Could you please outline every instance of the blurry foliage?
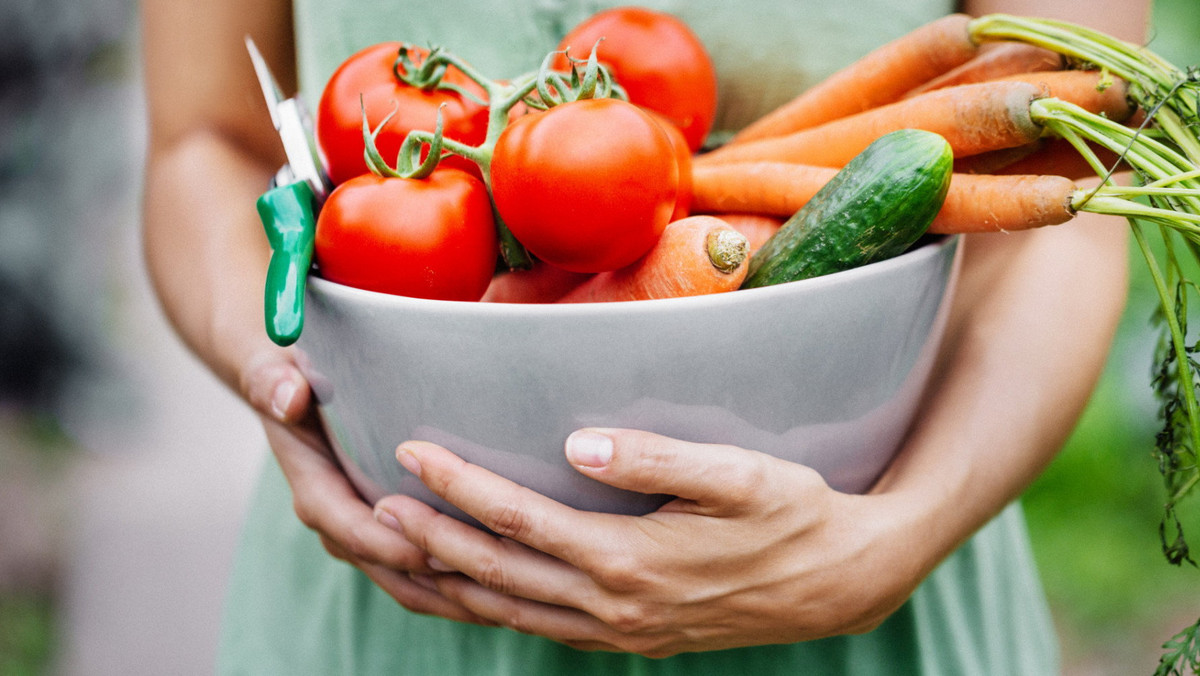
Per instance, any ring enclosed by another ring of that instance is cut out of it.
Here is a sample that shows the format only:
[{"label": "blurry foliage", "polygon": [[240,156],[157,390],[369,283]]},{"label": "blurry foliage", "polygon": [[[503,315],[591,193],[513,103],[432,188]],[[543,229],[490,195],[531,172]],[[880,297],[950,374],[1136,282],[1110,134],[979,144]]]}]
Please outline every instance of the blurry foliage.
[{"label": "blurry foliage", "polygon": [[[1140,253],[1131,252],[1129,300],[1107,367],[1082,420],[1066,447],[1023,498],[1036,557],[1058,621],[1085,651],[1109,652],[1134,643],[1149,645],[1166,643],[1174,632],[1200,615],[1200,571],[1189,565],[1178,567],[1168,564],[1159,543],[1158,528],[1166,495],[1153,453],[1160,425],[1151,388],[1156,333],[1150,320],[1158,302]],[[1155,0],[1150,48],[1178,66],[1200,65],[1200,4],[1193,0]],[[1200,501],[1193,497],[1178,506],[1183,529],[1190,541],[1200,542]],[[1153,673],[1154,663],[1138,663],[1139,673]]]},{"label": "blurry foliage", "polygon": [[4,39],[0,41],[0,242],[0,362],[0,404],[18,407],[42,416],[59,405],[59,394],[70,378],[88,365],[99,344],[98,295],[102,261],[89,241],[106,237],[95,212],[102,211],[121,187],[104,182],[119,174],[97,164],[112,159],[105,154],[121,138],[102,126],[105,100],[117,80],[129,74],[128,38],[133,5],[129,0],[7,0],[0,4],[0,26],[4,26]]},{"label": "blurry foliage", "polygon": [[0,169],[0,365],[0,534],[0,675],[51,674],[60,627],[55,606],[58,578],[57,553],[40,508],[61,475],[73,448],[60,425],[61,412],[78,404],[67,395],[74,382],[93,375],[107,348],[106,320],[110,248],[123,244],[115,228],[128,226],[116,208],[137,191],[126,168],[141,160],[130,156],[131,143],[122,132],[132,120],[121,89],[132,85],[132,0],[3,0],[0,9]]},{"label": "blurry foliage", "polygon": [[0,596],[0,673],[9,676],[32,676],[45,673],[52,662],[57,641],[54,631],[56,624],[53,620],[54,605],[51,599],[42,594],[26,593]]}]

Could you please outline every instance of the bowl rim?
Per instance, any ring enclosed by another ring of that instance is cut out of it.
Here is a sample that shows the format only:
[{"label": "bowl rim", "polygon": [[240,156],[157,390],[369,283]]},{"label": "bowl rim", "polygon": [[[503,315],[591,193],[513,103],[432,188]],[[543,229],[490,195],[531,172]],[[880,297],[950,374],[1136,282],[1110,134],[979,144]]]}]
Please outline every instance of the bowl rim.
[{"label": "bowl rim", "polygon": [[797,281],[724,293],[657,299],[580,303],[525,303],[440,300],[398,295],[352,287],[322,278],[314,271],[309,275],[307,294],[314,294],[375,307],[386,306],[415,311],[446,312],[485,316],[491,315],[543,317],[551,316],[606,315],[627,315],[632,312],[651,312],[695,306],[721,306],[731,303],[741,303],[815,290],[826,286],[848,284],[857,280],[885,274],[898,268],[913,266],[942,255],[944,251],[955,247],[960,235],[939,235],[897,256],[846,270]]}]

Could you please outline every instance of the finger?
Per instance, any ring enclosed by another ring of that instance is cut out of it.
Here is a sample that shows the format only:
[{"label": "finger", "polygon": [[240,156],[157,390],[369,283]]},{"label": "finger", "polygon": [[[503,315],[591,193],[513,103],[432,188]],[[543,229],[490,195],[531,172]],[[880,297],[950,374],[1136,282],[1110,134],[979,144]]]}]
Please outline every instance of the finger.
[{"label": "finger", "polygon": [[568,461],[584,475],[615,487],[647,494],[666,494],[689,500],[710,511],[722,512],[775,499],[774,487],[783,484],[773,480],[781,472],[797,472],[810,475],[810,480],[821,481],[814,471],[803,466],[785,462],[766,454],[732,446],[687,442],[643,431],[620,429],[586,428],[575,432],[566,440],[565,451]]},{"label": "finger", "polygon": [[436,615],[461,621],[482,624],[495,624],[490,621],[476,615],[455,602],[443,596],[430,576],[424,573],[403,573],[386,567],[357,560],[345,551],[336,543],[321,534],[321,542],[329,554],[359,569],[378,586],[404,607],[415,612]]},{"label": "finger", "polygon": [[474,615],[498,625],[522,633],[536,635],[584,648],[615,651],[620,650],[617,633],[592,616],[578,610],[506,595],[487,588],[463,576],[444,575],[433,578],[439,592]]},{"label": "finger", "polygon": [[297,366],[289,351],[276,348],[269,348],[263,350],[251,358],[240,374],[240,387],[243,398],[262,414],[282,423],[299,423],[308,415],[312,400],[309,384]]},{"label": "finger", "polygon": [[493,532],[580,567],[582,563],[596,556],[598,547],[611,544],[616,540],[613,529],[617,521],[628,517],[576,510],[478,466],[465,462],[446,449],[431,443],[414,441],[401,444],[397,451],[397,458],[408,470],[420,478],[431,491],[477,520]]},{"label": "finger", "polygon": [[339,467],[330,460],[322,446],[313,446],[292,433],[293,429],[270,421],[263,421],[268,440],[293,493],[293,505],[297,515],[304,524],[333,543],[345,554],[345,558],[376,564],[403,571],[426,571],[425,554],[397,533],[376,521],[371,508],[357,493]]},{"label": "finger", "polygon": [[368,564],[359,564],[358,567],[376,584],[406,609],[418,613],[437,616],[456,621],[491,626],[495,626],[494,622],[471,611],[464,606],[444,596],[438,589],[432,578],[427,576],[402,574],[384,567]]},{"label": "finger", "polygon": [[498,537],[443,514],[416,500],[400,496],[390,496],[376,504],[376,515],[383,513],[392,515],[406,538],[434,558],[430,565],[436,569],[457,571],[471,578],[480,584],[501,593],[564,606],[587,608],[589,603],[601,594],[595,583],[579,569],[510,539]]}]

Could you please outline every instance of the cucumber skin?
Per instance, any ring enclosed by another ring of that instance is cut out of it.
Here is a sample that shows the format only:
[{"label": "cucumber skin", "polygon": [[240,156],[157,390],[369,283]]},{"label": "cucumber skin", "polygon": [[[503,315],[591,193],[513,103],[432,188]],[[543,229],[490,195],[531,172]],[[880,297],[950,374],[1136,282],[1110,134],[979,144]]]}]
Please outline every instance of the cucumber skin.
[{"label": "cucumber skin", "polygon": [[949,144],[939,135],[923,130],[903,129],[882,136],[852,160],[752,256],[743,288],[760,287],[824,275],[900,255],[924,234],[942,206],[952,176],[953,156]]}]

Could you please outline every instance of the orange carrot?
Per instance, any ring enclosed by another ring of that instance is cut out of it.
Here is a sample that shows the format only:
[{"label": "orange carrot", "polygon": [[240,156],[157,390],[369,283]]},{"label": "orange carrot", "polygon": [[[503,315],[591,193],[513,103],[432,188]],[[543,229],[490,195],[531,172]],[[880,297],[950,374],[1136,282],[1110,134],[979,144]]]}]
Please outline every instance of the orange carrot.
[{"label": "orange carrot", "polygon": [[[954,169],[955,173],[976,174],[987,174],[996,173],[1041,151],[1050,139],[1041,138],[1031,143],[1011,148],[1000,149],[958,158],[954,161]],[[1053,172],[1027,171],[1018,173],[1055,173]]]},{"label": "orange carrot", "polygon": [[[1034,153],[995,169],[992,173],[1007,174],[1051,174],[1074,179],[1096,176],[1095,170],[1067,140],[1057,139],[1050,139]],[[1095,146],[1091,147],[1106,168],[1111,168],[1118,162],[1118,156],[1109,150]]]},{"label": "orange carrot", "polygon": [[[945,202],[929,231],[942,234],[1004,230],[1018,230],[1065,222],[1073,216],[1068,206],[1075,184],[1069,178],[1049,175],[976,175],[955,173],[952,178]],[[695,174],[696,182],[695,205],[719,203],[740,211],[787,218],[799,211],[824,184],[836,173],[835,169],[780,163],[748,163],[706,167]]]},{"label": "orange carrot", "polygon": [[763,160],[836,167],[842,166],[880,136],[902,128],[915,128],[935,132],[945,137],[958,157],[1033,143],[1043,130],[1030,116],[1029,103],[1036,98],[1053,96],[1117,120],[1129,118],[1130,108],[1119,85],[1097,92],[1093,75],[1089,85],[1089,73],[1076,72],[1080,77],[1046,80],[1037,84],[1015,80],[962,85],[941,89],[784,136],[725,146],[695,159],[694,167],[723,163]]},{"label": "orange carrot", "polygon": [[694,166],[754,160],[771,160],[832,167],[841,167],[881,135],[903,128],[917,128],[939,133],[946,138],[957,156],[1016,146],[1033,141],[1041,134],[1040,126],[1033,122],[1029,113],[1029,102],[1040,93],[1038,87],[1029,83],[1010,82],[966,85],[938,90],[784,136],[725,146],[695,160]]},{"label": "orange carrot", "polygon": [[530,270],[512,270],[503,272],[495,276],[481,300],[485,302],[528,303],[553,303],[571,290],[591,277],[589,273],[579,273],[564,270],[537,260]]},{"label": "orange carrot", "polygon": [[749,162],[696,167],[693,172],[693,211],[699,213],[723,213],[740,212],[790,217],[812,198],[837,172],[836,168],[804,165],[778,162]]},{"label": "orange carrot", "polygon": [[954,174],[940,213],[930,225],[929,232],[936,234],[954,234],[1022,230],[1063,223],[1072,219],[1075,213],[1070,204],[1077,186],[1068,178],[1050,175],[980,175]]},{"label": "orange carrot", "polygon": [[559,302],[603,302],[652,299],[701,295],[736,290],[745,278],[749,257],[747,239],[723,221],[711,216],[699,215],[677,220],[667,226],[655,247],[637,262],[621,270],[599,273],[564,296]]},{"label": "orange carrot", "polygon": [[909,90],[970,60],[980,49],[969,38],[967,26],[971,18],[964,14],[952,14],[929,23],[872,51],[743,129],[730,142],[735,144],[787,134],[898,100]]},{"label": "orange carrot", "polygon": [[1056,98],[1076,104],[1092,112],[1101,113],[1115,121],[1127,122],[1137,109],[1128,101],[1128,83],[1122,79],[1093,70],[1059,70],[1009,75],[999,79],[995,82],[1023,82],[1033,84],[1041,89],[1040,96]]},{"label": "orange carrot", "polygon": [[906,99],[926,92],[947,87],[988,81],[1015,74],[1060,70],[1065,66],[1063,56],[1050,50],[1024,43],[991,43],[981,48],[978,55],[958,67],[915,88],[906,94]]},{"label": "orange carrot", "polygon": [[712,215],[725,222],[747,238],[751,255],[758,250],[784,223],[784,218],[770,215],[750,213],[713,213]]}]

